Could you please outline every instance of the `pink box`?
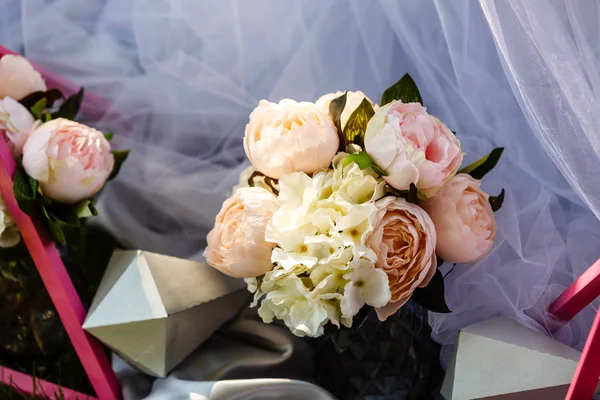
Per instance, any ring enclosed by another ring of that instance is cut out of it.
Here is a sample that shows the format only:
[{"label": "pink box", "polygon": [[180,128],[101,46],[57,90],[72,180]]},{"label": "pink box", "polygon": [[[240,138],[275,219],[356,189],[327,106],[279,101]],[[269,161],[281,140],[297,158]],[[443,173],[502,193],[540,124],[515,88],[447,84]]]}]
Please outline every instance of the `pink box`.
[{"label": "pink box", "polygon": [[[567,395],[565,400],[590,400],[597,386],[600,376],[600,311],[599,309],[591,329]],[[563,320],[567,321],[571,319],[600,295],[600,258],[556,299],[549,307],[548,312]]]},{"label": "pink box", "polygon": [[[86,312],[55,246],[50,237],[42,221],[21,211],[14,196],[12,179],[15,173],[17,166],[6,143],[0,139],[0,191],[18,227],[24,242],[32,258],[76,352],[96,394],[98,400],[114,400],[121,399],[120,385],[101,344],[82,329]],[[56,384],[36,379],[31,376],[0,366],[0,381],[28,394],[33,394],[34,388],[42,392],[41,396],[54,398],[54,394],[62,393],[63,399],[96,399],[87,395],[65,388],[60,387]],[[105,100],[86,93],[81,110],[92,117],[102,115],[108,108],[108,104]],[[73,94],[79,88],[55,75],[36,67],[45,78],[49,88],[57,88],[67,95]],[[0,46],[0,57],[14,53]]]}]

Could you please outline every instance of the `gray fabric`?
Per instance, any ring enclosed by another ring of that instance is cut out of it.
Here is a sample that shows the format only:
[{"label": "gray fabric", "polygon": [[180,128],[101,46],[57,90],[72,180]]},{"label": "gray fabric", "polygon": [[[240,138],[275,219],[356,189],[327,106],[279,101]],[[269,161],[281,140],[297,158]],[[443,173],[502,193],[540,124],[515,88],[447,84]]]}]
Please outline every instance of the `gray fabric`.
[{"label": "gray fabric", "polygon": [[310,349],[305,341],[294,336],[283,326],[263,324],[253,310],[247,310],[235,320],[227,324],[207,341],[180,365],[165,379],[155,379],[138,372],[122,360],[115,357],[113,365],[122,383],[124,400],[146,399],[151,400],[207,399],[214,400],[234,399],[238,400],[287,399],[336,400],[333,396],[319,387],[302,380],[309,380],[312,375],[313,366]]}]

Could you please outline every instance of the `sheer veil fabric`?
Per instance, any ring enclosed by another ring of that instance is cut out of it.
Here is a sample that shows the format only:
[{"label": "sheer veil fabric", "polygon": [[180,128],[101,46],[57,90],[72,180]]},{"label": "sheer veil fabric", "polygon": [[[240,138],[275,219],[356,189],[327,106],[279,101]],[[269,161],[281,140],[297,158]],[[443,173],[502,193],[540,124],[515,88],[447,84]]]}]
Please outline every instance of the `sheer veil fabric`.
[{"label": "sheer veil fabric", "polygon": [[485,179],[484,188],[492,195],[506,187],[505,206],[496,214],[499,228],[497,242],[488,258],[474,265],[460,265],[446,279],[446,297],[453,314],[430,314],[435,340],[450,346],[461,327],[500,313],[536,330],[553,331],[556,338],[580,350],[589,330],[597,303],[564,326],[546,316],[545,306],[600,256],[600,181],[597,177],[600,154],[600,2],[592,0],[506,0],[456,1],[428,0],[328,1],[226,0],[218,1],[45,0],[5,1],[8,11],[0,15],[0,40],[43,66],[110,100],[110,110],[98,125],[118,132],[117,145],[136,149],[118,178],[101,193],[102,223],[127,246],[199,259],[215,215],[246,164],[242,141],[247,116],[262,97],[276,102],[285,97],[313,101],[323,93],[344,89],[361,90],[377,101],[382,91],[408,71],[416,80],[427,108],[459,135],[469,163],[499,145],[506,149],[499,166]]}]

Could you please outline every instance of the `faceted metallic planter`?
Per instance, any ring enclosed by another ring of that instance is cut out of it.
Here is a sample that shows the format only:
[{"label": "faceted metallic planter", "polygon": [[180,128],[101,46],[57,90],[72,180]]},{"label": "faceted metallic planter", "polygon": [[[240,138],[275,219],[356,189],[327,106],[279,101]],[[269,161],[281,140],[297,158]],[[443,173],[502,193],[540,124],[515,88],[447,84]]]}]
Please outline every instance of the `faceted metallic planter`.
[{"label": "faceted metallic planter", "polygon": [[148,374],[163,377],[185,358],[226,321],[233,317],[251,299],[243,280],[230,278],[208,265],[138,250],[130,251],[115,251],[106,271],[85,322],[83,328],[121,356],[135,367]]}]

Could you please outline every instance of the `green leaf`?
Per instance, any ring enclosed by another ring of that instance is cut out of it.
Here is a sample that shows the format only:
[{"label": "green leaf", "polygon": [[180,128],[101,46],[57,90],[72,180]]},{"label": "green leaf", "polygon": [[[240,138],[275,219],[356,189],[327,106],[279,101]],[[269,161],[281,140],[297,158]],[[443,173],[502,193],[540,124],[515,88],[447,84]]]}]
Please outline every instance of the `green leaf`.
[{"label": "green leaf", "polygon": [[28,175],[27,176],[28,183],[31,189],[32,193],[34,197],[35,198],[41,191],[39,183],[37,180]]},{"label": "green leaf", "polygon": [[505,190],[503,188],[498,196],[490,196],[489,198],[489,202],[493,211],[494,212],[498,211],[501,207],[503,203],[505,194]]},{"label": "green leaf", "polygon": [[88,206],[89,209],[92,214],[92,216],[97,216],[98,214],[98,212],[96,208],[93,200],[90,200],[90,202]]},{"label": "green leaf", "polygon": [[108,132],[103,134],[105,135],[104,136],[106,140],[110,142],[113,138],[114,137],[114,133],[112,132]]},{"label": "green leaf", "polygon": [[414,292],[411,298],[414,302],[421,305],[428,310],[439,313],[447,313],[451,312],[447,305],[445,300],[444,283],[443,277],[440,271],[436,269],[436,272],[428,285],[423,288],[417,288]]},{"label": "green leaf", "polygon": [[115,178],[118,174],[123,164],[129,156],[130,150],[119,150],[115,151],[112,151],[112,152],[114,159],[114,166],[112,171],[108,179],[109,180],[111,180]]},{"label": "green leaf", "polygon": [[29,110],[37,103],[42,99],[46,99],[46,107],[52,107],[57,100],[64,99],[64,95],[57,89],[51,89],[47,91],[38,91],[30,94],[18,101]]},{"label": "green leaf", "polygon": [[366,169],[374,165],[367,152],[363,151],[356,154],[351,154],[347,156],[344,160],[342,164],[342,168],[344,168],[349,164],[353,162],[358,165],[361,170]]},{"label": "green leaf", "polygon": [[44,207],[49,218],[55,223],[70,226],[76,227],[81,225],[80,221],[75,208],[70,205],[56,203],[49,207]]},{"label": "green leaf", "polygon": [[20,282],[18,278],[15,276],[6,264],[4,264],[0,266],[0,274],[5,278],[12,281],[16,282]]},{"label": "green leaf", "polygon": [[458,173],[463,173],[471,175],[475,179],[481,180],[484,176],[494,168],[499,160],[504,150],[503,146],[493,149],[490,153],[479,160],[465,167],[458,171]]},{"label": "green leaf", "polygon": [[337,131],[340,143],[339,149],[343,151],[346,147],[347,144],[341,128],[341,115],[344,109],[346,103],[347,95],[347,90],[344,94],[332,100],[329,107],[329,113],[333,121]]},{"label": "green leaf", "polygon": [[43,215],[47,228],[54,240],[62,245],[66,245],[66,239],[64,233],[61,228],[59,224],[53,221],[46,207],[42,206]]},{"label": "green leaf", "polygon": [[417,102],[423,104],[421,96],[417,86],[411,76],[407,73],[396,83],[384,91],[381,98],[380,105],[381,107],[395,100],[402,100],[403,103]]},{"label": "green leaf", "polygon": [[31,107],[30,111],[33,116],[37,119],[41,120],[43,114],[47,107],[47,100],[46,98],[42,98]]},{"label": "green leaf", "polygon": [[370,101],[365,98],[349,117],[343,130],[343,134],[347,143],[354,143],[364,148],[364,137],[369,120],[374,116],[375,112]]},{"label": "green leaf", "polygon": [[33,209],[36,195],[32,190],[32,188],[28,182],[28,178],[24,172],[19,167],[16,171],[13,181],[13,190],[18,204],[21,210],[27,214],[30,215]]},{"label": "green leaf", "polygon": [[70,120],[74,120],[79,111],[84,95],[84,90],[82,87],[77,93],[67,98],[64,102],[55,113],[52,113],[52,119],[57,118],[65,118]]},{"label": "green leaf", "polygon": [[87,218],[98,215],[98,213],[93,203],[93,200],[82,200],[74,206],[77,217],[81,219],[83,218]]},{"label": "green leaf", "polygon": [[388,176],[389,174],[374,163],[373,163],[371,167],[375,173],[376,173],[380,176]]}]

